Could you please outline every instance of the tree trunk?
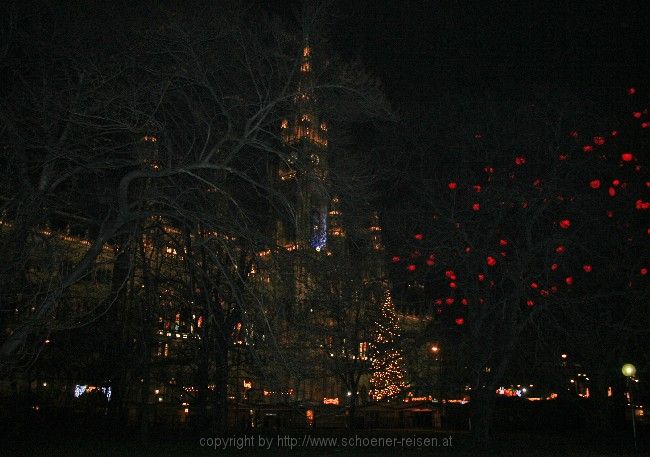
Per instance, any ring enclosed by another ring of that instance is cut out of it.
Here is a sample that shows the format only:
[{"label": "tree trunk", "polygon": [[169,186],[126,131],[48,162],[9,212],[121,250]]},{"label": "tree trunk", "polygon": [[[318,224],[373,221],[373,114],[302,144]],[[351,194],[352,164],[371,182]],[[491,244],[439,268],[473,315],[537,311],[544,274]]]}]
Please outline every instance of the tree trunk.
[{"label": "tree trunk", "polygon": [[492,443],[492,430],[495,402],[495,395],[494,390],[487,388],[479,388],[472,393],[470,406],[471,408],[471,432],[475,443],[479,448],[486,449],[490,447]]},{"label": "tree trunk", "polygon": [[218,339],[216,359],[215,392],[215,399],[213,408],[214,428],[214,432],[221,435],[226,435],[228,428],[228,395],[227,391],[228,385],[228,354],[227,339],[219,331]]}]

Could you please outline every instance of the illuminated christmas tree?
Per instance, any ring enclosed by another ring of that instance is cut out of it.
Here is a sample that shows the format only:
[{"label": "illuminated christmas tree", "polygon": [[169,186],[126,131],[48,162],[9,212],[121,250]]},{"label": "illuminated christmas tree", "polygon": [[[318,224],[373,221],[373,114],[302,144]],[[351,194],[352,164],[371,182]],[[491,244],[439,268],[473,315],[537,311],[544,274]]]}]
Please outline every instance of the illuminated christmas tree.
[{"label": "illuminated christmas tree", "polygon": [[371,388],[369,394],[372,399],[376,401],[395,396],[407,386],[402,366],[403,360],[401,352],[396,345],[399,339],[399,326],[395,308],[392,299],[390,290],[386,289],[379,322],[375,322],[376,329],[375,340],[372,345],[374,354],[372,361],[372,375],[370,381]]}]

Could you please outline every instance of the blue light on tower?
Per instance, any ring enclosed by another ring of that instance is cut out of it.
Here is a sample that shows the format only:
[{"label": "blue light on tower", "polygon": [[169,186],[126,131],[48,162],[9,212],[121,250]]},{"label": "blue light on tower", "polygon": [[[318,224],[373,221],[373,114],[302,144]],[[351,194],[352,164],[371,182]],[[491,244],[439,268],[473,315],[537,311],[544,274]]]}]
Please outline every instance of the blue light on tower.
[{"label": "blue light on tower", "polygon": [[322,207],[319,211],[314,210],[312,214],[312,230],[310,242],[311,247],[318,251],[319,251],[325,247],[327,243],[327,209]]}]

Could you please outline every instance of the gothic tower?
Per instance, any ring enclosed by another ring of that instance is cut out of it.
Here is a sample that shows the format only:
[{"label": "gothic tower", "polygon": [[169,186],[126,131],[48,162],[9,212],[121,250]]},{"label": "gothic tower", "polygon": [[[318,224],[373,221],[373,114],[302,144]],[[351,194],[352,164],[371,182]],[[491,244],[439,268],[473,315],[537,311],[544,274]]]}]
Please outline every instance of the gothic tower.
[{"label": "gothic tower", "polygon": [[294,221],[282,221],[278,229],[278,241],[285,245],[292,245],[297,249],[313,249],[320,252],[326,248],[328,240],[328,208],[330,199],[325,186],[328,175],[327,138],[327,124],[320,120],[314,90],[314,81],[312,63],[312,51],[306,39],[300,62],[297,89],[293,101],[294,113],[291,118],[286,118],[281,121],[281,136],[283,145],[287,148],[288,158],[278,169],[279,188],[292,204],[295,212]]}]

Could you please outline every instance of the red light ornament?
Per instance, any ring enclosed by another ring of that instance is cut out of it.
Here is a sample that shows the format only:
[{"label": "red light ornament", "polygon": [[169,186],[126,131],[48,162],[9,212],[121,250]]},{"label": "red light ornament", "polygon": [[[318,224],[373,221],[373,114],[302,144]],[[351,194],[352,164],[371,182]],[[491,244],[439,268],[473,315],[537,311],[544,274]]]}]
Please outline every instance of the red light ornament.
[{"label": "red light ornament", "polygon": [[592,266],[588,264],[586,264],[582,267],[585,272],[588,273],[592,272]]},{"label": "red light ornament", "polygon": [[410,272],[414,272],[416,270],[416,266],[414,264],[410,264],[409,266],[408,264],[407,270]]},{"label": "red light ornament", "polygon": [[571,285],[573,285],[574,281],[573,277],[569,276],[565,278],[565,283],[570,286]]},{"label": "red light ornament", "polygon": [[478,203],[474,203],[472,206],[472,210],[476,212],[480,211],[480,204]]},{"label": "red light ornament", "polygon": [[460,317],[457,317],[455,320],[456,325],[461,326],[465,324],[464,318]]},{"label": "red light ornament", "polygon": [[628,95],[632,95],[636,94],[636,88],[632,87],[631,87],[627,89],[627,93]]},{"label": "red light ornament", "polygon": [[423,235],[420,233],[418,233],[414,235],[415,240],[418,240],[419,241],[423,239]]},{"label": "red light ornament", "polygon": [[621,154],[621,160],[623,160],[625,162],[629,162],[633,160],[634,159],[634,155],[633,154],[628,152],[625,152]]},{"label": "red light ornament", "polygon": [[595,136],[593,139],[594,144],[598,146],[601,146],[605,144],[605,138],[601,136]]},{"label": "red light ornament", "polygon": [[393,256],[391,259],[392,263],[396,263],[400,262],[400,257],[398,256]]},{"label": "red light ornament", "polygon": [[457,187],[457,183],[455,182],[449,182],[448,185],[447,185],[450,190],[455,190]]},{"label": "red light ornament", "polygon": [[487,265],[491,267],[495,266],[497,262],[495,258],[491,256],[488,256],[486,259],[486,261]]},{"label": "red light ornament", "polygon": [[599,179],[595,179],[591,181],[590,182],[589,184],[592,189],[596,189],[600,188],[601,184],[601,182]]},{"label": "red light ornament", "polygon": [[561,228],[566,230],[566,229],[570,228],[571,224],[570,220],[568,219],[564,219],[559,222],[559,224]]}]

